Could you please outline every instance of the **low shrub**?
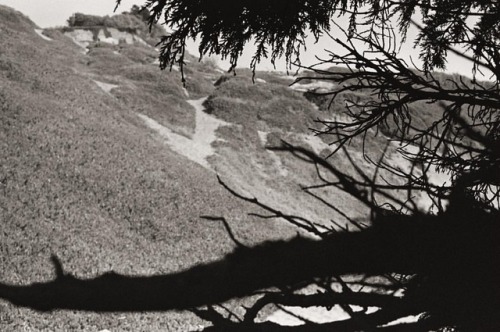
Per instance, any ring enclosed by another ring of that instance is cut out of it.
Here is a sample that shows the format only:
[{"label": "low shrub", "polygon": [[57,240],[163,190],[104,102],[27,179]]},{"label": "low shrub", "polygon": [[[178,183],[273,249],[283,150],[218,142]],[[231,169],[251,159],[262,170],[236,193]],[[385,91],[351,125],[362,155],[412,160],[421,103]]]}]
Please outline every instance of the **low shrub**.
[{"label": "low shrub", "polygon": [[313,105],[308,101],[299,93],[289,88],[285,85],[270,83],[252,83],[251,78],[236,76],[232,77],[228,76],[222,76],[216,84],[217,88],[207,102],[208,109],[216,115],[228,121],[246,125],[261,126],[262,122],[268,127],[280,128],[286,130],[305,133],[309,132],[310,127],[313,119],[319,116],[319,112],[315,111]]},{"label": "low shrub", "polygon": [[143,64],[152,64],[158,57],[158,52],[151,48],[144,47],[144,45],[140,45],[121,43],[119,46],[118,52],[132,61]]}]

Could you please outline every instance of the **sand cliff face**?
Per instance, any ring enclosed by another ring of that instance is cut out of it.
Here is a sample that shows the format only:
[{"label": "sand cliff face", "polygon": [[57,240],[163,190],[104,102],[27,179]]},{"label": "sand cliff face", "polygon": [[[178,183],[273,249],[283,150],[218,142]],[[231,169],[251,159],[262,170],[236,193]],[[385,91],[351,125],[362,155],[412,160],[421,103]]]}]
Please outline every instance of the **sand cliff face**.
[{"label": "sand cliff face", "polygon": [[137,35],[131,32],[121,31],[116,28],[101,26],[103,27],[96,27],[92,29],[84,27],[75,28],[69,31],[65,31],[64,35],[70,38],[78,45],[86,49],[90,45],[94,43],[101,42],[113,45],[117,45],[121,43],[130,44],[138,43],[147,47],[151,47],[147,42]]}]

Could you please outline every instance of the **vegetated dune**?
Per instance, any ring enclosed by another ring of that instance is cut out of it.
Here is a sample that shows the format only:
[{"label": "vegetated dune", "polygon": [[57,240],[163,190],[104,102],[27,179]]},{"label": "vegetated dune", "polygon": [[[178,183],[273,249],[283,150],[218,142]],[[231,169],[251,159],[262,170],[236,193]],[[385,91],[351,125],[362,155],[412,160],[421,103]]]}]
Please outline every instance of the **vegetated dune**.
[{"label": "vegetated dune", "polygon": [[[0,204],[1,282],[23,284],[51,279],[54,272],[49,257],[53,253],[62,261],[65,269],[79,277],[92,277],[109,271],[137,275],[163,274],[220,258],[234,247],[222,223],[199,218],[204,215],[226,217],[238,240],[249,245],[267,240],[294,236],[297,230],[278,220],[264,220],[247,216],[247,212],[263,212],[235,198],[217,184],[216,172],[233,188],[291,214],[297,214],[332,228],[331,218],[344,223],[343,217],[312,197],[301,193],[300,186],[314,183],[317,179],[315,167],[284,152],[266,150],[270,146],[279,146],[282,140],[326,155],[334,148],[321,138],[308,136],[316,118],[331,118],[337,110],[324,109],[322,102],[289,88],[290,80],[273,73],[259,73],[255,85],[248,70],[239,70],[236,77],[222,75],[219,68],[189,56],[186,87],[182,86],[179,72],[159,71],[156,61],[158,51],[132,38],[116,43],[90,40],[85,43],[60,29],[42,30],[19,12],[0,5]],[[34,330],[39,331],[183,331],[195,329],[203,322],[190,313],[153,313],[103,314],[72,312],[39,313],[0,302],[0,325],[4,331]],[[318,195],[349,212],[352,218],[366,216],[366,210],[346,194],[339,191],[317,191]],[[353,159],[369,172],[371,167],[360,154],[361,142],[355,140],[349,149]],[[372,136],[369,149],[374,156],[382,153],[386,137]],[[352,166],[339,155],[331,161],[342,170],[350,173]]]},{"label": "vegetated dune", "polygon": [[[49,40],[40,37],[34,24],[19,13],[4,7],[0,7],[0,43],[2,51],[0,55],[0,202],[1,282],[21,284],[47,280],[53,277],[53,268],[49,259],[53,253],[62,260],[65,270],[81,277],[90,277],[112,270],[119,273],[149,275],[175,271],[203,262],[215,260],[231,250],[234,246],[221,223],[200,219],[201,215],[225,216],[240,239],[248,243],[260,242],[272,236],[291,236],[291,232],[274,223],[252,220],[244,215],[251,207],[235,199],[217,184],[215,174],[170,149],[136,114],[143,113],[179,132],[191,133],[195,109],[187,102],[177,73],[161,72],[153,65],[139,63],[131,56],[113,53],[129,45],[95,48],[85,55],[65,36],[52,31]],[[202,322],[190,313],[97,314],[76,312],[58,312],[43,314],[12,306],[2,301],[0,305],[0,326],[3,331],[95,331],[106,329],[113,331],[184,331],[196,328]],[[103,91],[95,81],[115,85],[108,91]],[[200,81],[204,79],[193,75],[194,80]]]}]

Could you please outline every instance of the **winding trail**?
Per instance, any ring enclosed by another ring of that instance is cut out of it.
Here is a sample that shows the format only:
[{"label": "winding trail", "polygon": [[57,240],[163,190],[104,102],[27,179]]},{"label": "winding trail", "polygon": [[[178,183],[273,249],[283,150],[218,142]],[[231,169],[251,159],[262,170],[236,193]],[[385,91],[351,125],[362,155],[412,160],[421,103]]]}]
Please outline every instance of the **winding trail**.
[{"label": "winding trail", "polygon": [[[221,126],[230,125],[230,123],[220,120],[204,112],[203,104],[207,97],[204,98],[187,101],[195,108],[195,131],[191,138],[186,137],[178,134],[149,117],[143,114],[137,114],[146,124],[150,128],[166,139],[166,144],[174,151],[184,156],[209,170],[213,170],[206,159],[215,154],[215,150],[211,145],[218,139],[216,133],[217,129]],[[342,310],[338,305],[330,310],[322,307],[301,308],[299,307],[284,307],[284,309],[277,309],[263,320],[274,322],[283,326],[294,326],[304,324],[300,317],[319,323],[323,323],[341,320],[349,318],[349,315]],[[319,154],[324,148],[332,148],[318,137],[314,136],[301,135],[299,138],[308,143],[315,152]],[[258,132],[260,139],[264,145],[267,140],[267,132]],[[416,321],[417,317],[409,316],[400,321],[405,322],[412,322]],[[405,167],[405,160],[392,160]],[[277,156],[276,162],[278,167],[281,166],[281,162]],[[370,312],[376,311],[376,308],[370,308]]]},{"label": "winding trail", "polygon": [[50,38],[43,34],[43,29],[35,29],[36,34],[38,35],[43,39],[47,41],[52,41],[52,38]]},{"label": "winding trail", "polygon": [[215,154],[215,150],[211,144],[217,140],[216,131],[220,126],[229,125],[229,123],[218,119],[204,112],[203,104],[207,97],[187,101],[195,108],[195,131],[191,138],[180,135],[174,132],[170,129],[162,125],[153,119],[143,114],[138,113],[138,115],[145,123],[149,127],[154,130],[163,137],[167,139],[167,145],[174,151],[182,155],[208,169],[212,170],[207,160],[208,157]]}]

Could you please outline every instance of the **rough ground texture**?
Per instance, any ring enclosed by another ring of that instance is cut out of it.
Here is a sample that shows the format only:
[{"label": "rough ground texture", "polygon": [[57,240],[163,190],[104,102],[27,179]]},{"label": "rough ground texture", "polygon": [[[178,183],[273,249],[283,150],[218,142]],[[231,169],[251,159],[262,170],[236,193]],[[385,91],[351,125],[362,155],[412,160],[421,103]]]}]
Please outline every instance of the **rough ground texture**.
[{"label": "rough ground texture", "polygon": [[[110,271],[133,275],[152,275],[182,270],[201,262],[213,261],[232,250],[233,245],[222,223],[199,218],[203,215],[225,217],[239,241],[253,245],[265,240],[290,237],[297,231],[276,220],[263,220],[247,216],[246,212],[260,212],[233,197],[216,183],[216,171],[232,187],[288,212],[298,214],[328,225],[330,218],[341,218],[312,198],[298,195],[300,184],[312,183],[316,177],[314,166],[282,153],[269,151],[264,147],[279,145],[280,139],[310,148],[319,153],[327,153],[332,148],[319,139],[306,138],[314,119],[331,117],[335,111],[326,109],[322,101],[304,97],[304,87],[294,90],[289,88],[290,81],[278,74],[258,73],[259,80],[253,85],[248,71],[241,71],[237,77],[221,76],[220,70],[209,63],[200,63],[192,56],[187,71],[187,86],[183,88],[178,71],[161,72],[155,64],[157,50],[133,38],[115,44],[112,34],[99,42],[72,40],[72,34],[56,29],[41,30],[27,18],[11,9],[0,6],[0,265],[0,279],[3,283],[24,284],[50,279],[54,272],[49,259],[52,253],[58,256],[66,270],[80,277],[91,277]],[[196,330],[203,322],[189,312],[106,314],[71,312],[39,313],[0,301],[0,328],[4,331],[177,331]],[[172,136],[190,150],[200,138],[209,139],[210,157],[194,161],[180,145],[172,146]],[[357,218],[364,215],[363,209],[341,192],[324,194]],[[375,153],[383,151],[377,142],[386,140],[377,136],[371,150]],[[350,169],[344,159],[338,158],[337,167]],[[359,151],[354,154],[360,164],[364,162]],[[202,105],[204,121],[198,122]]]}]

